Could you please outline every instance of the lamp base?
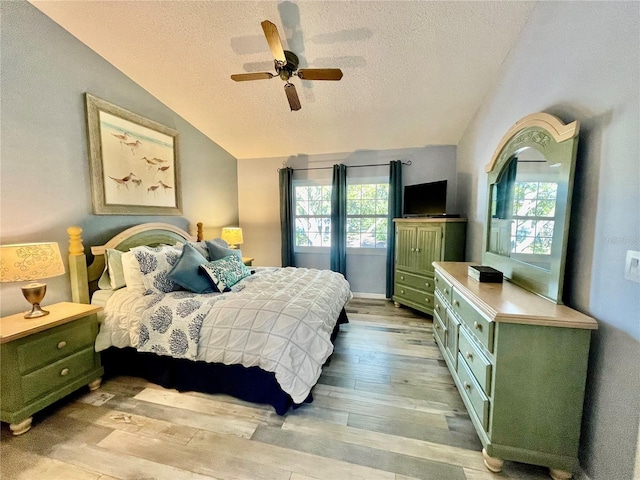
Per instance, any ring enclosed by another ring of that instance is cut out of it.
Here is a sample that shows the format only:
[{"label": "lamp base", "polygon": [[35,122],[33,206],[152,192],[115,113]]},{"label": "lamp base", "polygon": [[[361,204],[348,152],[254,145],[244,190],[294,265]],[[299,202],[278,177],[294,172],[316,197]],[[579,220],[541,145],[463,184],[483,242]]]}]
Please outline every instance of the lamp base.
[{"label": "lamp base", "polygon": [[42,317],[48,315],[48,311],[44,310],[40,307],[40,303],[43,299],[46,293],[46,284],[42,283],[32,283],[21,287],[23,294],[27,300],[32,304],[32,308],[30,312],[25,313],[24,318],[29,319]]},{"label": "lamp base", "polygon": [[50,312],[42,309],[39,304],[34,304],[31,311],[26,313],[25,312],[24,318],[29,319],[42,317],[48,315]]}]

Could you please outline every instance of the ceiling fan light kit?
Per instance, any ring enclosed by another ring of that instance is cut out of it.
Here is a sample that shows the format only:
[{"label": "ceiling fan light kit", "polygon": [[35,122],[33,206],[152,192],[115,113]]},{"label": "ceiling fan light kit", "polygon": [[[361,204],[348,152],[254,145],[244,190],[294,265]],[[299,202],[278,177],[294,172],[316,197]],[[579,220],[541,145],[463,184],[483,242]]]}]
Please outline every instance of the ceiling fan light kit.
[{"label": "ceiling fan light kit", "polygon": [[306,80],[311,80],[338,81],[342,78],[343,74],[341,70],[336,68],[312,69],[302,69],[298,70],[299,60],[296,54],[283,48],[277,28],[272,22],[267,20],[260,22],[268,44],[274,59],[274,64],[276,75],[269,72],[261,72],[231,75],[231,79],[235,81],[246,81],[270,79],[278,75],[285,83],[284,87],[291,111],[296,111],[301,109],[299,98],[294,84],[289,81],[293,76],[297,76],[301,79]]}]

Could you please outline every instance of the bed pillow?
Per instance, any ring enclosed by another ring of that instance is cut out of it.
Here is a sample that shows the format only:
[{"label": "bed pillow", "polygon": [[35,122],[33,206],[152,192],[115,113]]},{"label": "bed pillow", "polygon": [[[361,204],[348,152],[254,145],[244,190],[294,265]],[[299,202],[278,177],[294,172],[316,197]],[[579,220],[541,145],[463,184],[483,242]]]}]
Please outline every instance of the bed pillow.
[{"label": "bed pillow", "polygon": [[[209,255],[208,249],[206,243],[203,241],[199,242],[187,241],[186,244],[193,246],[199,253],[205,257],[208,262],[210,260]],[[174,247],[181,249],[185,244],[185,242],[177,242]]]},{"label": "bed pillow", "polygon": [[200,269],[200,265],[207,263],[208,261],[199,251],[195,246],[188,243],[183,246],[182,254],[168,274],[168,278],[185,289],[195,293],[211,293],[217,291],[209,277]]},{"label": "bed pillow", "polygon": [[230,255],[235,255],[242,261],[242,252],[238,249],[232,249],[224,247],[215,241],[205,240],[209,253],[209,257],[211,261],[219,260],[224,258]]},{"label": "bed pillow", "polygon": [[220,259],[203,264],[201,267],[220,292],[229,291],[230,287],[234,285],[244,278],[251,275],[250,271],[238,256],[232,254]]},{"label": "bed pillow", "polygon": [[123,275],[127,288],[131,291],[137,293],[141,293],[146,290],[138,262],[133,252],[131,251],[123,253],[121,259],[123,270]]},{"label": "bed pillow", "polygon": [[131,249],[137,259],[146,291],[145,293],[166,293],[183,289],[180,285],[168,278],[169,272],[178,261],[181,254],[180,250],[172,246],[164,246],[156,247],[142,246]]},{"label": "bed pillow", "polygon": [[113,249],[107,249],[104,254],[105,260],[105,269],[98,282],[99,288],[103,290],[116,290],[125,286],[126,284],[123,273],[121,257],[124,252]]}]

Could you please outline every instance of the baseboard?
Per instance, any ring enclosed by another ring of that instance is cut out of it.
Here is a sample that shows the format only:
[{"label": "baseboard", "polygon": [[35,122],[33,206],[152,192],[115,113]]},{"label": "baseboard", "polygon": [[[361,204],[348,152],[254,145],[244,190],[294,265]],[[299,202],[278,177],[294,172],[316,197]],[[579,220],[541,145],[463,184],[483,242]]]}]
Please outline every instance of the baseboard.
[{"label": "baseboard", "polygon": [[369,293],[363,292],[352,292],[354,298],[375,299],[385,300],[387,295],[383,294]]}]

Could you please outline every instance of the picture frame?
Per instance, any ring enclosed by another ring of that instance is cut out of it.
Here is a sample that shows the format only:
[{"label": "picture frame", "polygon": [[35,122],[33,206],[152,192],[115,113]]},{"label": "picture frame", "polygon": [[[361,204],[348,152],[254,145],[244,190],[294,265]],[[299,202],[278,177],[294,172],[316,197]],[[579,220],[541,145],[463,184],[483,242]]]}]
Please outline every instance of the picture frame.
[{"label": "picture frame", "polygon": [[89,94],[85,93],[88,145],[93,213],[97,215],[182,215],[181,184],[179,154],[179,132]]}]

